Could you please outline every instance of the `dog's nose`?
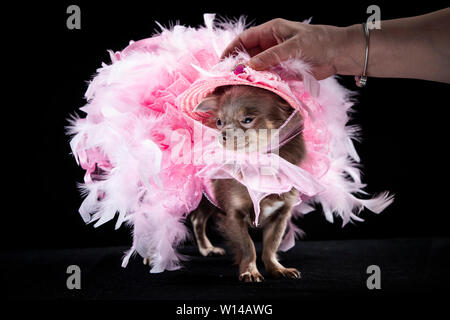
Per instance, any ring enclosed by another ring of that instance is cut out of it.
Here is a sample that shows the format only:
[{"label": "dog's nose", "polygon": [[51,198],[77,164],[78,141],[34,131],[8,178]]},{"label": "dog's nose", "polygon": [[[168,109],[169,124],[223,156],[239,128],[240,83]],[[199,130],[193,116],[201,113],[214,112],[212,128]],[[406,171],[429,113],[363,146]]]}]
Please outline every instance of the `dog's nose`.
[{"label": "dog's nose", "polygon": [[226,141],[226,132],[222,132],[222,141]]}]

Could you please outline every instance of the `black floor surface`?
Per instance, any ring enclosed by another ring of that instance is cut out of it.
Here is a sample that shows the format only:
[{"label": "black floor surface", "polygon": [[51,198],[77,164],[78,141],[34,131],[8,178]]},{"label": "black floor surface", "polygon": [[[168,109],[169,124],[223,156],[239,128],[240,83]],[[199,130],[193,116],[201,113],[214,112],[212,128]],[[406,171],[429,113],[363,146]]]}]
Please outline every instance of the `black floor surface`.
[{"label": "black floor surface", "polygon": [[[195,247],[191,246],[186,247],[181,251],[192,256],[183,269],[159,274],[151,274],[140,258],[133,258],[126,269],[120,268],[121,260],[125,247],[3,252],[0,259],[3,292],[8,299],[69,300],[87,299],[116,300],[264,300],[333,297],[361,297],[374,295],[391,296],[420,295],[427,296],[444,292],[450,283],[448,275],[450,268],[450,238],[417,238],[411,239],[359,240],[319,241],[299,241],[293,249],[281,255],[283,265],[298,268],[302,273],[302,280],[268,279],[262,283],[251,284],[237,282],[237,267],[232,264],[231,256],[215,257],[201,257]],[[66,288],[67,267],[74,264],[81,268],[81,290],[70,290]],[[381,270],[381,290],[368,290],[366,284],[369,275],[365,271],[369,265],[378,265]],[[257,242],[257,251],[261,249]],[[259,270],[264,273],[262,265]]]}]

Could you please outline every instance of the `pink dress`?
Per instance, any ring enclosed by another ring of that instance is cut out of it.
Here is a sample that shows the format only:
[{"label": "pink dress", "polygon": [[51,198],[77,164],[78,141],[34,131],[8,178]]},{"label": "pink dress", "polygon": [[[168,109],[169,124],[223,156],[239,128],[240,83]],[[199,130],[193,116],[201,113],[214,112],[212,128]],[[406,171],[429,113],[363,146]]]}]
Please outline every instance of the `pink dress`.
[{"label": "pink dress", "polygon": [[[177,247],[190,236],[183,220],[197,207],[203,194],[208,188],[208,179],[234,178],[242,182],[248,189],[254,204],[257,224],[260,200],[268,194],[277,194],[296,188],[301,194],[293,215],[309,213],[315,204],[320,203],[326,219],[331,222],[338,216],[344,225],[351,220],[361,220],[357,215],[364,207],[378,214],[394,200],[386,191],[371,199],[359,199],[356,194],[365,194],[357,165],[359,158],[352,143],[356,130],[355,126],[347,126],[348,114],[352,105],[351,92],[341,86],[333,77],[318,82],[310,75],[308,65],[296,58],[266,72],[258,72],[244,66],[249,56],[245,53],[220,61],[219,56],[228,43],[245,28],[244,20],[214,25],[214,15],[205,15],[205,27],[193,28],[177,25],[169,30],[164,28],[158,36],[132,43],[120,52],[110,52],[111,63],[102,65],[90,83],[86,95],[87,104],[80,108],[86,115],[74,117],[68,130],[72,137],[70,144],[77,163],[86,171],[84,183],[80,187],[85,198],[79,211],[84,221],[97,227],[116,218],[116,229],[124,223],[132,227],[133,245],[122,260],[125,267],[134,251],[151,260],[152,272],[178,269],[184,257],[177,252]],[[215,87],[224,84],[244,84],[261,87],[280,95],[303,115],[302,133],[306,143],[307,159],[299,166],[292,164],[271,152],[227,158],[224,162],[223,151],[213,140],[205,138],[205,134],[212,134],[201,122],[209,115],[193,111],[198,102]],[[292,223],[280,249],[287,250],[294,244],[294,237],[299,231]],[[223,161],[205,161],[212,158]]]}]

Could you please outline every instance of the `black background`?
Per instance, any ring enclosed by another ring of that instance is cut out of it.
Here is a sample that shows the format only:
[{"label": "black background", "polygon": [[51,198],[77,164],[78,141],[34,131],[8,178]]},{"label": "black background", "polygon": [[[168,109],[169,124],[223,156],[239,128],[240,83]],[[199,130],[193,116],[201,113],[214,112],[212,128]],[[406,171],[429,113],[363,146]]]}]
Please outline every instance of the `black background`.
[{"label": "black background", "polygon": [[[85,225],[77,211],[82,201],[76,186],[77,182],[82,182],[83,174],[70,153],[69,139],[65,134],[66,119],[85,103],[83,96],[88,82],[102,62],[110,63],[106,49],[121,50],[131,39],[137,40],[151,36],[158,29],[155,20],[166,26],[176,21],[186,25],[197,26],[203,23],[203,12],[209,12],[228,17],[248,16],[248,20],[258,24],[277,17],[300,21],[313,16],[312,23],[344,26],[365,21],[367,5],[374,4],[380,5],[382,19],[419,15],[446,7],[447,3],[443,1],[399,2],[353,2],[333,1],[328,4],[322,1],[240,1],[234,2],[212,1],[208,3],[156,1],[91,2],[74,0],[55,3],[16,3],[13,9],[4,10],[2,16],[7,19],[3,66],[8,72],[3,111],[3,184],[5,188],[0,231],[4,249],[93,247],[131,244],[130,230],[123,227],[115,232],[113,222],[96,229]],[[366,89],[359,90],[355,122],[361,125],[363,141],[356,147],[361,156],[365,181],[370,192],[389,190],[396,195],[395,202],[380,215],[362,212],[365,222],[341,227],[340,219],[334,224],[328,223],[320,212],[310,213],[299,224],[307,232],[307,239],[394,238],[403,237],[450,236],[447,202],[447,175],[448,120],[447,115],[449,85],[418,80],[370,78]],[[81,7],[81,30],[68,30],[66,26],[66,7],[75,3]],[[339,80],[346,86],[356,90],[353,78],[346,76]]]}]

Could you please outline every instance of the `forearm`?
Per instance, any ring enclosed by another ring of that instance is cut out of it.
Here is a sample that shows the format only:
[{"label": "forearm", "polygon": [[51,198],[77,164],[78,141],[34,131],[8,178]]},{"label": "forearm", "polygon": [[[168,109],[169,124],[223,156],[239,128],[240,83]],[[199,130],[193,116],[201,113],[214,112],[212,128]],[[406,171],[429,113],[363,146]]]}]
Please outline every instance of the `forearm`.
[{"label": "forearm", "polygon": [[[373,77],[390,77],[413,78],[446,82],[450,83],[450,9],[445,9],[428,14],[415,17],[381,21],[381,29],[374,29],[370,31],[370,44],[367,74]],[[335,66],[338,74],[349,75],[358,75],[362,73],[366,42],[362,26],[358,24],[343,28],[342,37],[337,45],[340,48],[336,51]]]}]

